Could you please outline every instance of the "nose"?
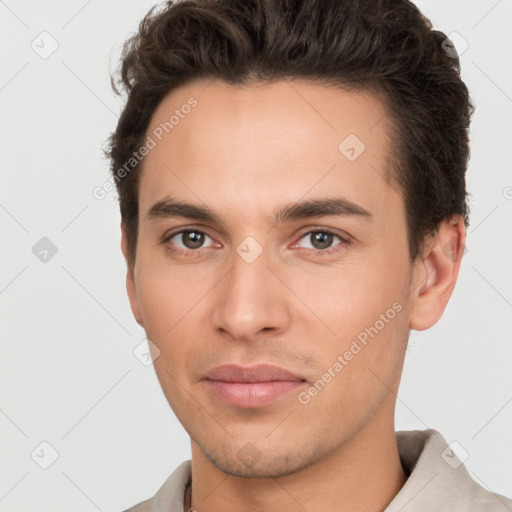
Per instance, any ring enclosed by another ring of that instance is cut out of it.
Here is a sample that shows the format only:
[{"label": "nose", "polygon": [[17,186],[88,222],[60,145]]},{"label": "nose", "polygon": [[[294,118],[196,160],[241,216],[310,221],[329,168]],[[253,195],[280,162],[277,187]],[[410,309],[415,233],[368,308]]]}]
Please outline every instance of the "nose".
[{"label": "nose", "polygon": [[254,341],[266,333],[280,334],[288,329],[291,317],[290,292],[276,275],[276,270],[270,267],[271,263],[266,251],[265,250],[252,262],[246,259],[235,252],[232,259],[232,267],[225,277],[215,288],[216,292],[216,304],[212,318],[213,325],[218,330],[240,341]]}]

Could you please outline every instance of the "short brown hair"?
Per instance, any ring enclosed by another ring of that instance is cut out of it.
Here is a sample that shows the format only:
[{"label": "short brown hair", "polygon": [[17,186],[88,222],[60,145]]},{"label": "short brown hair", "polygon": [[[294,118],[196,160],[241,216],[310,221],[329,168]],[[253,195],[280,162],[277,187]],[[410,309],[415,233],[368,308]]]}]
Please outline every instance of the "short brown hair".
[{"label": "short brown hair", "polygon": [[[124,43],[118,76],[111,76],[112,87],[118,96],[123,88],[127,95],[127,100],[115,130],[110,136],[105,154],[111,161],[111,172],[118,190],[121,216],[127,232],[130,266],[135,263],[138,226],[138,185],[142,162],[133,162],[132,153],[142,146],[152,115],[164,97],[174,89],[197,78],[216,79],[239,85],[289,78],[309,79],[351,90],[374,91],[382,96],[394,128],[390,166],[392,178],[402,191],[406,210],[407,232],[410,258],[413,262],[423,251],[426,235],[436,232],[440,223],[455,214],[461,214],[467,227],[469,223],[465,174],[469,156],[469,127],[474,108],[467,88],[461,79],[459,58],[444,32],[433,29],[431,22],[409,0],[170,0],[161,5],[154,5],[140,23],[139,30]],[[116,171],[122,167],[126,170],[121,180]]]}]

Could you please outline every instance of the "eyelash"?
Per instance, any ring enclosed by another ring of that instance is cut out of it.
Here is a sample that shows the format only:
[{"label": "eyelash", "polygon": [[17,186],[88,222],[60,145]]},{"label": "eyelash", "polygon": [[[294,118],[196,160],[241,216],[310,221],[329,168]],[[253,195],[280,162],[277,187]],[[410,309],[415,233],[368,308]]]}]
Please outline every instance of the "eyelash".
[{"label": "eyelash", "polygon": [[[341,243],[331,248],[321,250],[319,249],[310,249],[316,254],[322,256],[331,255],[339,251],[350,244],[350,240],[341,236],[334,231],[327,228],[320,229],[311,230],[302,234],[299,240],[303,239],[306,235],[310,235],[314,233],[322,233],[332,235],[340,239]],[[193,232],[203,234],[211,238],[205,231],[192,228],[188,228],[165,235],[162,240],[162,244],[167,244],[174,236],[189,232]],[[184,250],[169,246],[167,247],[171,252],[180,254],[187,257],[195,257],[199,251],[200,252],[202,248]]]}]

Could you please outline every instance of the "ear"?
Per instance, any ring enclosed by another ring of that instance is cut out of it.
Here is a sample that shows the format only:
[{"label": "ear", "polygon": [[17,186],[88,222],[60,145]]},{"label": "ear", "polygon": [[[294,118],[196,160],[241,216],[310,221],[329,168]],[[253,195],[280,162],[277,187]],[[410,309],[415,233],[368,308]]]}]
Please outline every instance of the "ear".
[{"label": "ear", "polygon": [[442,316],[456,283],[465,246],[466,231],[463,219],[460,215],[456,215],[441,224],[437,233],[431,236],[423,255],[419,256],[414,265],[413,276],[411,282],[411,288],[409,292],[412,296],[409,323],[410,328],[419,331],[432,327]]},{"label": "ear", "polygon": [[140,310],[137,296],[134,269],[130,264],[128,245],[126,229],[124,222],[121,222],[121,250],[127,264],[126,286],[132,312],[138,324],[144,328],[144,324]]}]

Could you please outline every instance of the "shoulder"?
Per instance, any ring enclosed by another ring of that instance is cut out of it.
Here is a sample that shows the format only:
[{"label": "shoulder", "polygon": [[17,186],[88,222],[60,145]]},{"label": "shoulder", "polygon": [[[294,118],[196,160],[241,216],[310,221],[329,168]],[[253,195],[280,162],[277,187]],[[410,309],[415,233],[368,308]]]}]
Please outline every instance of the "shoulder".
[{"label": "shoulder", "polygon": [[158,490],[153,497],[137,504],[128,509],[122,512],[159,512],[182,511],[184,506],[184,494],[191,477],[191,461],[189,460],[184,462],[175,469]]},{"label": "shoulder", "polygon": [[152,512],[152,510],[153,498],[149,498],[151,499],[146,500],[123,511],[124,512]]},{"label": "shoulder", "polygon": [[459,512],[512,512],[512,500],[500,494],[492,492],[473,479],[463,463],[468,456],[463,454],[464,450],[459,450],[459,454],[455,453],[457,446],[447,443],[443,436],[437,431],[433,429],[426,430],[404,431],[397,432],[397,443],[400,456],[404,468],[409,474],[407,481],[385,512],[396,512],[406,505],[411,506],[410,510],[421,512],[432,510],[439,512],[451,512],[455,509]]}]

